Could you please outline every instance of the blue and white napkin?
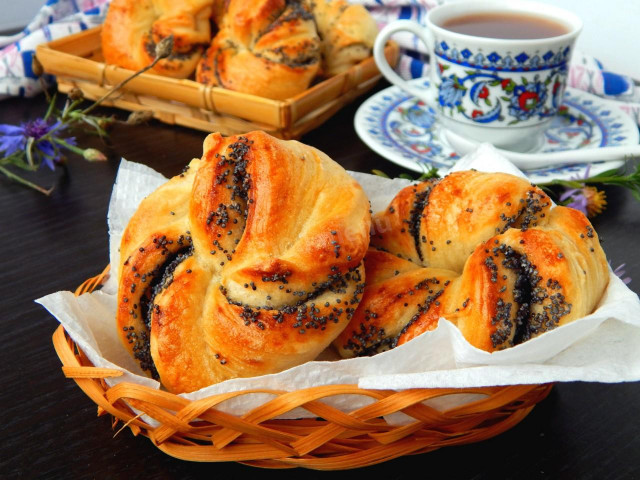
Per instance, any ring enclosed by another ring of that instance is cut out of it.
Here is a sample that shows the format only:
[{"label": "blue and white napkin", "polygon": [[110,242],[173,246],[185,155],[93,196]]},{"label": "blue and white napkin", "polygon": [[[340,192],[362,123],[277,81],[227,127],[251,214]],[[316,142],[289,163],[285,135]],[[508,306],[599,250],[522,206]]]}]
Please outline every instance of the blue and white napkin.
[{"label": "blue and white napkin", "polygon": [[101,24],[104,20],[109,0],[48,0],[28,26],[20,33],[10,36],[0,36],[0,100],[12,96],[29,97],[33,96],[41,91],[41,86],[31,67],[37,44],[45,43]]}]

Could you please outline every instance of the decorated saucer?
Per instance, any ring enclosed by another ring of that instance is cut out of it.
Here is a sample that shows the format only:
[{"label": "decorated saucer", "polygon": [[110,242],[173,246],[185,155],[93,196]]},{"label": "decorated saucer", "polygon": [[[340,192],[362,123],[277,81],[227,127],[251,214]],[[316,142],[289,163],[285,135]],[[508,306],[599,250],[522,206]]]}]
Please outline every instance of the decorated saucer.
[{"label": "decorated saucer", "polygon": [[[354,120],[356,132],[363,141],[378,154],[393,162],[411,170],[422,173],[433,167],[445,171],[450,169],[461,156],[450,144],[445,136],[436,111],[420,100],[393,86],[372,95],[359,107]],[[536,155],[553,152],[614,146],[638,145],[640,137],[637,126],[633,120],[613,103],[580,90],[567,88],[561,107],[544,134],[544,140],[535,152],[528,152]],[[588,164],[561,165],[524,171],[531,181],[540,183],[554,179],[568,179],[585,176]],[[621,166],[624,160],[591,163],[590,175]],[[409,82],[426,89],[430,83],[424,79],[416,79]]]}]

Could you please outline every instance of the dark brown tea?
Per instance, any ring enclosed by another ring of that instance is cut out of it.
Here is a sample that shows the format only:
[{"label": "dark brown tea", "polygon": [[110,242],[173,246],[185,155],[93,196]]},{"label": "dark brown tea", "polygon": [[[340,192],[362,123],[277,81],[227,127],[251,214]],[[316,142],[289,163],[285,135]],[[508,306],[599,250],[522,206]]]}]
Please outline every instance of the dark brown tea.
[{"label": "dark brown tea", "polygon": [[548,18],[531,14],[503,12],[487,12],[485,13],[473,13],[449,19],[442,23],[441,27],[453,32],[474,36],[502,39],[538,39],[559,36],[569,32],[568,26]]}]

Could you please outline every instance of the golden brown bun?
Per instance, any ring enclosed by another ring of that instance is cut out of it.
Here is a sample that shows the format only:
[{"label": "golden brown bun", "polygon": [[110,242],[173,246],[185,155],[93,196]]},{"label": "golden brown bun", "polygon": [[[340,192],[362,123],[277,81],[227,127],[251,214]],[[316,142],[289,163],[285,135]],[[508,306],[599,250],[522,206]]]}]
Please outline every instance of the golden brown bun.
[{"label": "golden brown bun", "polygon": [[378,31],[377,25],[367,10],[361,5],[350,5],[346,0],[307,0],[311,10],[314,16],[319,35],[322,40],[322,76],[332,76],[343,72],[370,56]]},{"label": "golden brown bun", "polygon": [[136,71],[152,63],[155,56],[155,45],[164,38],[174,34],[174,54],[160,61],[151,70],[155,73],[176,78],[185,78],[192,74],[204,50],[211,40],[210,22],[213,0],[186,0],[179,2],[168,0],[112,0],[102,30],[102,50],[105,62]]},{"label": "golden brown bun", "polygon": [[123,341],[144,369],[158,376],[165,387],[172,392],[192,391],[229,378],[253,376],[277,372],[313,359],[331,343],[349,321],[365,287],[362,261],[369,242],[370,215],[368,201],[359,185],[337,164],[320,151],[297,142],[278,140],[259,131],[227,138],[214,133],[205,139],[203,159],[192,161],[187,171],[167,182],[143,201],[126,228],[121,242],[117,323]]},{"label": "golden brown bun", "polygon": [[362,301],[349,325],[334,343],[344,357],[373,353],[399,345],[436,326],[439,318],[445,318],[456,324],[470,343],[480,349],[493,351],[519,344],[544,332],[590,314],[598,304],[608,283],[608,266],[597,236],[587,218],[579,211],[564,207],[551,208],[550,199],[540,190],[524,180],[507,174],[490,174],[469,171],[452,174],[441,180],[433,180],[403,189],[385,211],[374,216],[373,246],[387,251],[370,249],[365,260],[367,283]]},{"label": "golden brown bun", "polygon": [[230,0],[219,26],[220,30],[197,68],[196,81],[273,99],[281,100],[292,97],[306,90],[317,73],[320,66],[320,43],[312,15],[302,3],[283,0]]}]

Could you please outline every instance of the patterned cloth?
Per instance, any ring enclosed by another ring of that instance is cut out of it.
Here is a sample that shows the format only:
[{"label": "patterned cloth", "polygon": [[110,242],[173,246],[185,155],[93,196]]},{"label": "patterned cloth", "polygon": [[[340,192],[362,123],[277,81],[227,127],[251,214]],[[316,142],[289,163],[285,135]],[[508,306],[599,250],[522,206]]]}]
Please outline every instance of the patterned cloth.
[{"label": "patterned cloth", "polygon": [[[103,22],[110,0],[48,0],[30,24],[21,33],[11,36],[0,37],[0,99],[10,96],[33,96],[41,91],[41,87],[31,68],[31,61],[37,45],[95,26]],[[615,99],[623,103],[622,107],[640,123],[640,89],[635,86],[631,78],[608,71],[594,58],[576,50],[571,62],[568,82],[570,86],[607,98]],[[349,0],[367,7],[380,27],[396,19],[409,19],[423,24],[427,11],[448,0]],[[402,50],[397,70],[403,78],[415,78],[426,75],[428,68],[428,59],[425,46],[414,36],[407,33],[394,36]]]},{"label": "patterned cloth", "polygon": [[[33,96],[41,91],[41,86],[31,67],[36,46],[98,25],[103,22],[109,0],[48,0],[28,26],[20,33],[10,36],[0,36],[0,99],[6,98],[10,96]],[[52,78],[48,77],[46,81],[51,82]]]}]

